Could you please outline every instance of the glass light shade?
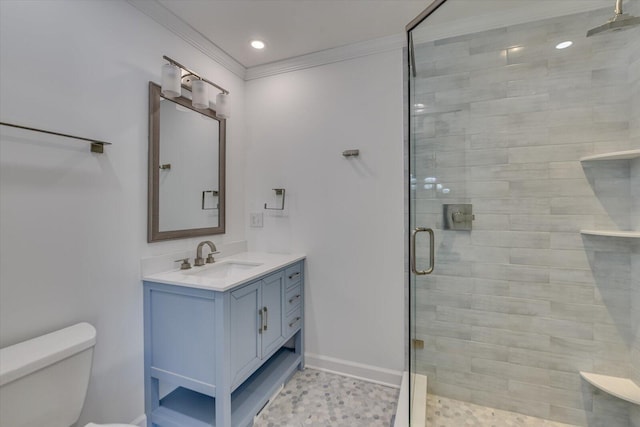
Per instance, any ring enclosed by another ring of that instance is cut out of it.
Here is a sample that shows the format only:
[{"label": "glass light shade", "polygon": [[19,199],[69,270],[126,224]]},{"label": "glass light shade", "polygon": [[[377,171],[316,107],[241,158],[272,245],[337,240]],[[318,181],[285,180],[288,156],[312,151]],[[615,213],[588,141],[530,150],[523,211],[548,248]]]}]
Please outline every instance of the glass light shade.
[{"label": "glass light shade", "polygon": [[219,93],[216,97],[216,115],[221,118],[225,119],[229,118],[230,114],[229,95],[224,93]]},{"label": "glass light shade", "polygon": [[194,108],[201,109],[205,109],[209,107],[208,92],[207,83],[201,80],[193,80],[191,84],[192,84],[192,104]]},{"label": "glass light shade", "polygon": [[162,66],[161,89],[162,95],[168,98],[173,98],[181,96],[181,69],[173,64],[165,64]]}]

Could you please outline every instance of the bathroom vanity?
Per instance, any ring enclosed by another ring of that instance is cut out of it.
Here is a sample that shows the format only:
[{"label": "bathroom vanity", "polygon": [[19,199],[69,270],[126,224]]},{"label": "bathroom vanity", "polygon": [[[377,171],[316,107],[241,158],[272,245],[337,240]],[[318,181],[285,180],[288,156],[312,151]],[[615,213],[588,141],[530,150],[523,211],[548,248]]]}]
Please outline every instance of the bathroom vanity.
[{"label": "bathroom vanity", "polygon": [[203,426],[243,427],[252,425],[255,416],[281,388],[297,370],[304,368],[304,315],[304,256],[254,253],[244,253],[204,266],[155,274],[144,277],[145,405],[148,426],[174,427]]}]

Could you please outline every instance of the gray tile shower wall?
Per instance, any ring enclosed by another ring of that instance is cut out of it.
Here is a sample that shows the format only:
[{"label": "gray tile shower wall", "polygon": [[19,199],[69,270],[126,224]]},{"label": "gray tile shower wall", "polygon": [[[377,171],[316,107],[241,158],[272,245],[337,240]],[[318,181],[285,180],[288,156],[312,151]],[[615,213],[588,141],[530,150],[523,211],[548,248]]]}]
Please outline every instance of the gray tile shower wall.
[{"label": "gray tile shower wall", "polygon": [[[571,424],[625,427],[637,422],[638,411],[623,401],[600,392],[580,379],[579,370],[640,379],[640,302],[640,252],[633,240],[580,235],[581,228],[640,230],[639,211],[640,161],[579,162],[581,156],[640,147],[639,81],[640,32],[638,28],[586,38],[586,31],[610,18],[609,9],[573,15],[418,44],[416,50],[418,76],[412,93],[415,118],[416,162],[427,176],[418,176],[415,192],[417,225],[437,228],[435,274],[417,279],[416,302],[417,338],[425,340],[425,349],[416,351],[417,371],[428,374],[430,393]],[[443,203],[472,203],[476,217],[472,232],[442,230]],[[556,43],[571,39],[575,44],[569,49],[555,50]],[[418,254],[427,254],[429,249],[419,243]],[[418,258],[419,265],[428,265],[428,260]]]},{"label": "gray tile shower wall", "polygon": [[[631,298],[631,322],[632,328],[631,332],[634,339],[630,357],[631,361],[631,378],[638,384],[640,384],[640,244],[636,243],[632,256],[631,269],[632,267]],[[631,425],[635,427],[640,427],[640,405],[635,405],[631,410],[630,416],[631,418]],[[635,177],[632,182],[634,182],[635,188],[640,188],[640,161],[635,161]]]}]

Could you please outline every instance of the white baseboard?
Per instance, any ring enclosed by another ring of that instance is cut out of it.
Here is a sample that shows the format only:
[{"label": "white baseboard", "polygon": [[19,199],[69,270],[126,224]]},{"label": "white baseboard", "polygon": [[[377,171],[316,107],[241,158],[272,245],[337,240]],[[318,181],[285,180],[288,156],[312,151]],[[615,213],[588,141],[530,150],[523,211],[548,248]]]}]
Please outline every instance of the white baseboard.
[{"label": "white baseboard", "polygon": [[309,353],[305,353],[305,363],[306,367],[357,379],[390,387],[399,388],[402,381],[402,372],[358,363],[336,358]]},{"label": "white baseboard", "polygon": [[147,421],[146,416],[144,413],[129,424],[135,425],[139,427],[146,427],[147,425]]}]

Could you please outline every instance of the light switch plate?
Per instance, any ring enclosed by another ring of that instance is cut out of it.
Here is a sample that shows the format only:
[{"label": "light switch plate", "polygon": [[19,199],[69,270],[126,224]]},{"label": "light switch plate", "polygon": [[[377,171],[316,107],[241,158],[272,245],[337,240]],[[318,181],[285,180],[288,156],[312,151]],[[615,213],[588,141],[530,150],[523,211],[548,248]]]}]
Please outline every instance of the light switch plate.
[{"label": "light switch plate", "polygon": [[250,226],[253,227],[263,227],[263,214],[264,213],[261,212],[257,213],[251,213],[250,216]]}]

